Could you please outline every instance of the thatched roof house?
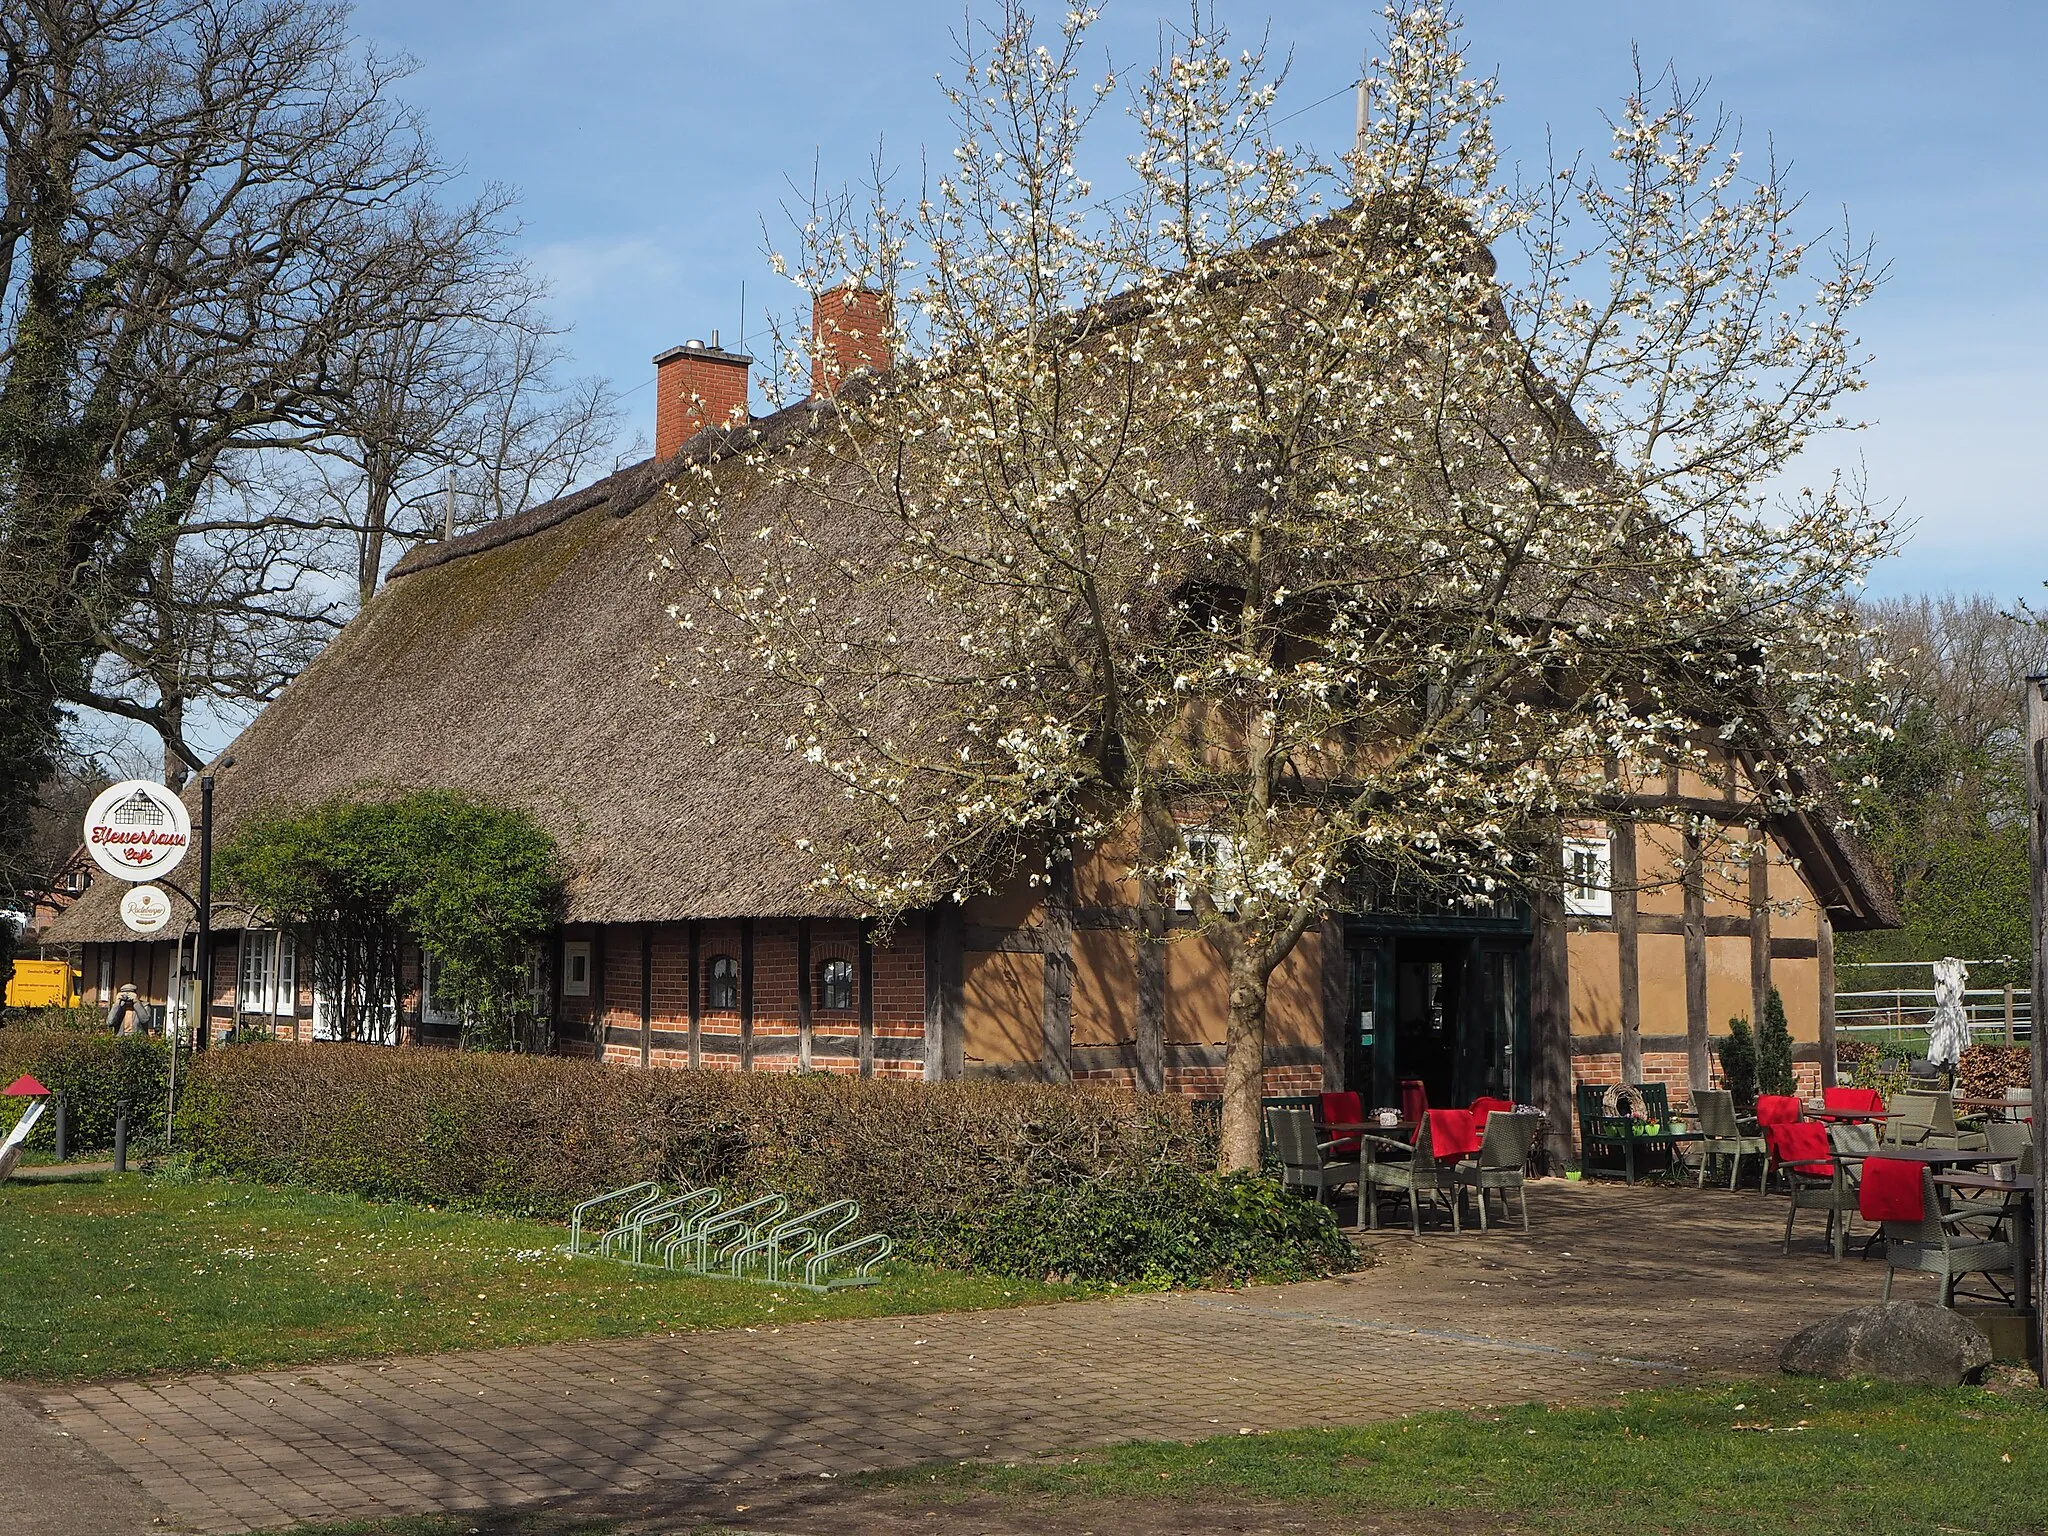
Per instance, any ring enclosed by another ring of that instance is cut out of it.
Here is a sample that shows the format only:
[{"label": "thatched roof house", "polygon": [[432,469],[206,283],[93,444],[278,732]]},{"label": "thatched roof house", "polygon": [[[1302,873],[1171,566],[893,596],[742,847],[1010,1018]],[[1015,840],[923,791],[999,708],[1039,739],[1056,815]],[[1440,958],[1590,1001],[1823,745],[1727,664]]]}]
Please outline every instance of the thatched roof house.
[{"label": "thatched roof house", "polygon": [[[726,451],[719,420],[744,408],[746,362],[713,341],[660,355],[657,457],[520,516],[409,554],[331,646],[236,739],[216,780],[217,840],[260,818],[345,795],[378,796],[448,786],[528,811],[557,839],[568,875],[564,919],[536,975],[555,1049],[638,1063],[861,1071],[937,1077],[990,1071],[1214,1092],[1222,1061],[1222,969],[1198,933],[1164,945],[1189,919],[1135,911],[1123,869],[1103,849],[1083,853],[1058,907],[1019,891],[924,915],[879,941],[858,913],[816,890],[796,841],[835,844],[846,802],[822,774],[724,727],[717,694],[675,686],[664,672],[676,631],[652,567],[675,536],[671,483]],[[1275,982],[1268,1091],[1302,1092],[1350,1084],[1385,1102],[1396,1076],[1423,1078],[1441,1103],[1490,1087],[1565,1112],[1571,1079],[1614,1080],[1624,1027],[1640,1036],[1647,1072],[1683,1082],[1688,1040],[1778,986],[1816,1072],[1832,1013],[1832,931],[1896,921],[1870,865],[1826,818],[1801,816],[1770,824],[1777,850],[1739,915],[1709,916],[1690,891],[1609,901],[1597,872],[1653,852],[1658,830],[1621,831],[1629,846],[1586,848],[1587,887],[1565,912],[1359,912],[1308,935]],[[223,943],[209,988],[215,1029],[252,1017],[282,1032],[320,1034],[323,1006],[286,937],[250,930]],[[101,1002],[129,979],[158,1001],[173,997],[184,941],[136,942],[120,925],[115,884],[101,880],[55,924],[50,940],[79,946],[87,988]],[[431,1040],[446,1026],[417,967],[388,1036]],[[881,364],[872,332],[841,325],[828,371],[844,377]],[[800,433],[822,405],[802,405],[750,425],[771,439]],[[1703,808],[1737,826],[1751,813],[1731,801]],[[865,295],[821,299],[858,319]]]}]

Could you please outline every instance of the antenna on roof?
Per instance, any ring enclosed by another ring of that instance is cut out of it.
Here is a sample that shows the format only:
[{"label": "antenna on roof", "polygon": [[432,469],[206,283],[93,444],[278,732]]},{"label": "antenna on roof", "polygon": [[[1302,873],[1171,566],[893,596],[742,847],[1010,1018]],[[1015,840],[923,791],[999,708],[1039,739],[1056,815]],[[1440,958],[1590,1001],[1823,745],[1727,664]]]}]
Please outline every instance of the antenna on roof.
[{"label": "antenna on roof", "polygon": [[739,302],[739,337],[738,350],[743,353],[746,351],[746,285],[743,278],[740,283]]},{"label": "antenna on roof", "polygon": [[1356,96],[1354,154],[1360,158],[1355,176],[1362,190],[1363,174],[1363,162],[1369,125],[1369,87],[1365,69],[1362,67],[1361,76],[1356,85]]}]

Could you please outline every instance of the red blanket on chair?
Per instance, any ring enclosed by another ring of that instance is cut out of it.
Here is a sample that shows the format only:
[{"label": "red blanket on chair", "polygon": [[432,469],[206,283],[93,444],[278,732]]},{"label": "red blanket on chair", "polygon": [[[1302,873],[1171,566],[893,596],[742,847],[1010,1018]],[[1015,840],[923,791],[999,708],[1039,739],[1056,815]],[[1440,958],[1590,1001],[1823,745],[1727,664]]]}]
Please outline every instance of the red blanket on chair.
[{"label": "red blanket on chair", "polygon": [[1916,1223],[1925,1219],[1925,1188],[1923,1164],[1896,1158],[1870,1157],[1863,1161],[1859,1193],[1859,1214],[1865,1219],[1874,1222]]},{"label": "red blanket on chair", "polygon": [[1482,1138],[1473,1114],[1468,1110],[1432,1109],[1428,1111],[1432,1155],[1440,1160],[1450,1160],[1470,1155],[1479,1151]]},{"label": "red blanket on chair", "polygon": [[1801,1103],[1795,1096],[1781,1095],[1763,1095],[1758,1098],[1756,1108],[1758,1122],[1760,1127],[1799,1121],[1802,1109]]},{"label": "red blanket on chair", "polygon": [[1835,1110],[1882,1112],[1885,1107],[1884,1097],[1879,1090],[1871,1088],[1843,1087],[1824,1088],[1823,1094],[1824,1108]]},{"label": "red blanket on chair", "polygon": [[1488,1115],[1492,1113],[1511,1113],[1515,1107],[1510,1100],[1490,1097],[1481,1097],[1474,1100],[1470,1108],[1476,1125],[1483,1134]]},{"label": "red blanket on chair", "polygon": [[1773,1157],[1784,1166],[1807,1177],[1827,1178],[1832,1175],[1832,1148],[1825,1127],[1815,1122],[1797,1121],[1763,1125],[1762,1130]]},{"label": "red blanket on chair", "polygon": [[[1364,1114],[1361,1095],[1356,1092],[1323,1092],[1320,1096],[1321,1117],[1326,1124],[1355,1124],[1364,1122]],[[1340,1155],[1356,1154],[1360,1149],[1360,1138],[1354,1134],[1336,1136],[1330,1149],[1332,1153]]]}]

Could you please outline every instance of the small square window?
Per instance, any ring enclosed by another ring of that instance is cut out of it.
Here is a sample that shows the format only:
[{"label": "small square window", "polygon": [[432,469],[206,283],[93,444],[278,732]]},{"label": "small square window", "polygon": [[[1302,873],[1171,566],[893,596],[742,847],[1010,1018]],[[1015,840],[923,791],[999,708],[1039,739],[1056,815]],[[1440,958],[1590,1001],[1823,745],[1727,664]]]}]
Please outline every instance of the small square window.
[{"label": "small square window", "polygon": [[1564,898],[1567,915],[1579,916],[1612,916],[1611,865],[1611,844],[1608,838],[1565,838],[1564,845]]},{"label": "small square window", "polygon": [[851,1011],[855,1005],[854,989],[855,985],[853,962],[843,958],[832,958],[824,961],[819,968],[818,985],[818,1005],[821,1010]]},{"label": "small square window", "polygon": [[591,945],[587,942],[570,942],[564,944],[562,990],[564,997],[589,997],[591,990]]}]

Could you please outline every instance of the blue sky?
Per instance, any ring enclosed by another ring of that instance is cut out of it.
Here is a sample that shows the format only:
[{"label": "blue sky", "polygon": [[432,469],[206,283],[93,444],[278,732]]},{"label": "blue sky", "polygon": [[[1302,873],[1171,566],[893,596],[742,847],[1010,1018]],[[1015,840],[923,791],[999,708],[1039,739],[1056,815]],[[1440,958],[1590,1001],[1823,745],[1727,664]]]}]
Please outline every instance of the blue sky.
[{"label": "blue sky", "polygon": [[[2048,509],[2033,462],[2048,377],[2039,255],[2048,236],[2048,136],[2040,128],[2048,7],[2037,0],[1982,0],[1967,8],[1868,0],[1466,0],[1468,57],[1498,74],[1508,99],[1498,126],[1509,157],[1540,165],[1547,131],[1564,147],[1602,148],[1601,115],[1630,82],[1632,42],[1653,66],[1670,59],[1742,120],[1752,149],[1770,139],[1806,194],[1814,229],[1851,223],[1877,239],[1892,276],[1859,325],[1874,362],[1856,412],[1877,424],[1835,455],[1861,456],[1874,493],[1917,523],[1905,552],[1876,573],[1876,591],[1984,590],[2005,599],[2039,595],[2048,573]],[[763,217],[774,229],[790,180],[858,178],[879,139],[889,162],[914,173],[921,153],[950,145],[934,75],[947,67],[963,7],[952,0],[758,0],[738,8],[689,0],[363,0],[356,17],[365,37],[419,61],[405,94],[425,111],[440,148],[472,177],[521,189],[526,254],[552,280],[554,314],[570,324],[577,372],[607,374],[627,396],[635,429],[652,436],[651,355],[716,327],[731,346],[745,282],[755,328],[764,302],[787,303],[763,260]],[[1285,112],[1331,95],[1355,77],[1378,7],[1353,0],[1270,0],[1222,7],[1240,37],[1271,24],[1274,43],[1295,53]],[[1186,11],[1161,0],[1108,0],[1101,38],[1123,60],[1149,60],[1158,21]],[[1334,152],[1349,138],[1352,104],[1342,96],[1295,118],[1289,129]]]}]

